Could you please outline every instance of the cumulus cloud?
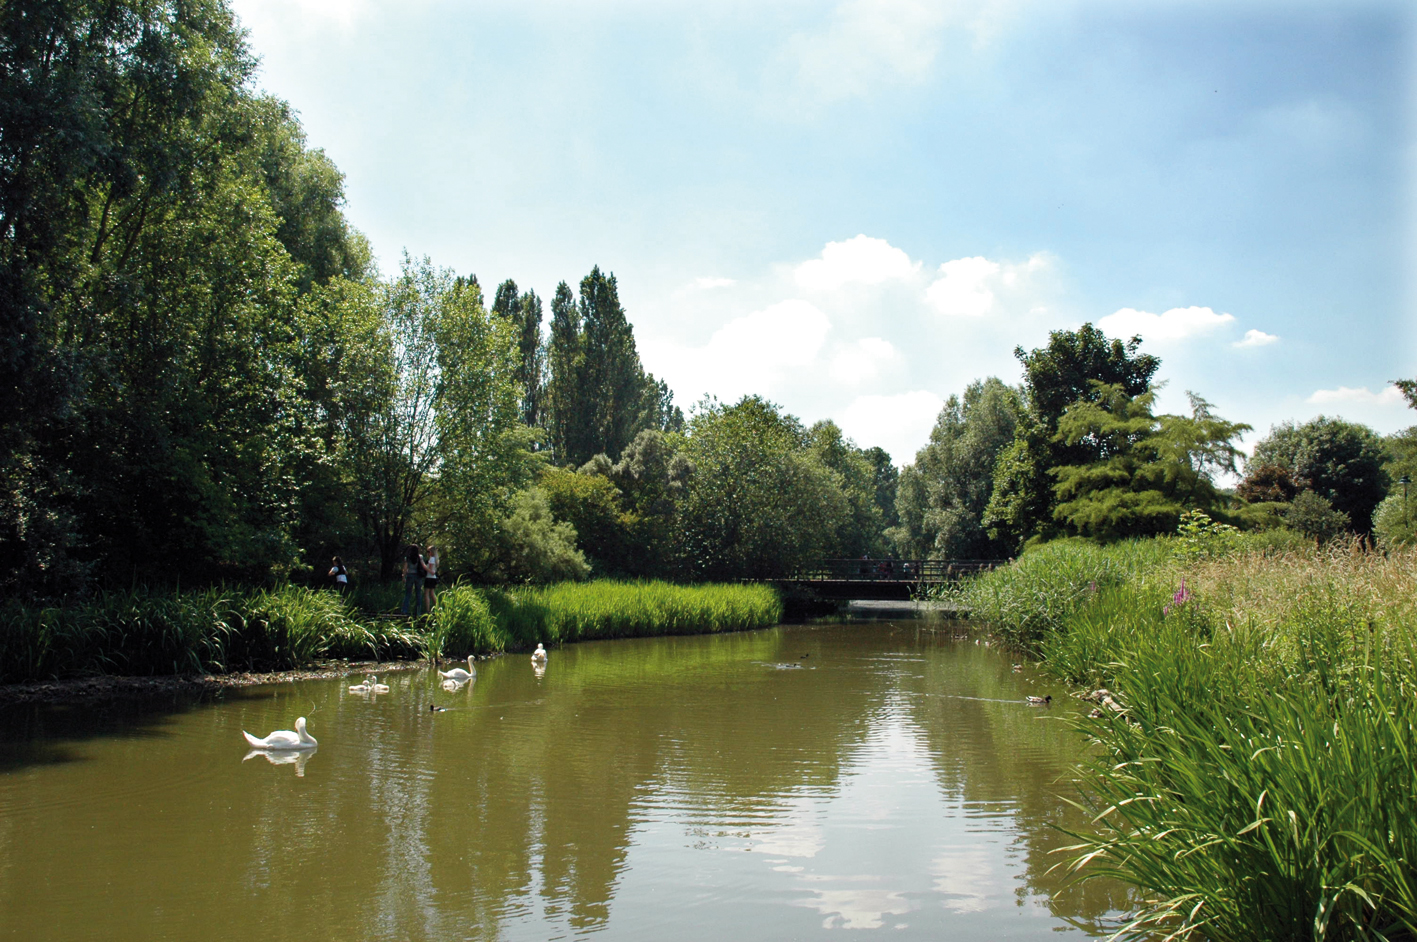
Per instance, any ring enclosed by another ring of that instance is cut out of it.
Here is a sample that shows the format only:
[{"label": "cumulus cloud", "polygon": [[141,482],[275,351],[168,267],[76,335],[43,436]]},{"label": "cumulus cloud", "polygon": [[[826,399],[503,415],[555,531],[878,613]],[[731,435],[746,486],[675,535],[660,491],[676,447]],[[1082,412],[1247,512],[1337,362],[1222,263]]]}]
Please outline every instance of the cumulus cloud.
[{"label": "cumulus cloud", "polygon": [[938,276],[926,290],[926,300],[934,311],[942,316],[979,318],[996,313],[1005,308],[1035,307],[1036,277],[1049,269],[1051,264],[1048,256],[1038,252],[1023,263],[998,262],[979,256],[956,259],[943,263],[938,270]]},{"label": "cumulus cloud", "polygon": [[854,400],[836,419],[843,431],[861,447],[879,446],[888,451],[896,465],[906,464],[913,460],[916,452],[928,442],[929,434],[944,403],[941,397],[925,389],[895,395],[863,395]]},{"label": "cumulus cloud", "polygon": [[1232,346],[1239,347],[1255,347],[1266,346],[1278,342],[1280,338],[1276,335],[1266,333],[1256,329],[1251,329],[1246,331],[1244,336],[1240,341],[1236,341]]},{"label": "cumulus cloud", "polygon": [[1208,307],[1191,306],[1184,308],[1174,308],[1158,314],[1125,307],[1099,320],[1097,326],[1110,336],[1128,338],[1137,334],[1150,341],[1182,340],[1211,333],[1217,329],[1233,324],[1235,318],[1229,313],[1217,313]]},{"label": "cumulus cloud", "polygon": [[790,299],[730,321],[713,334],[706,345],[697,348],[645,339],[644,345],[646,360],[677,392],[692,401],[707,392],[731,400],[745,394],[770,392],[786,372],[816,362],[832,326],[826,315],[806,300]]},{"label": "cumulus cloud", "polygon": [[879,378],[890,368],[901,364],[902,358],[898,350],[889,342],[879,337],[868,337],[841,346],[832,357],[828,372],[834,381],[855,385],[874,381]]},{"label": "cumulus cloud", "polygon": [[1396,385],[1391,385],[1375,393],[1365,387],[1351,388],[1342,386],[1331,390],[1319,389],[1307,398],[1307,402],[1320,405],[1337,403],[1386,406],[1406,403],[1401,391]]},{"label": "cumulus cloud", "polygon": [[875,285],[889,280],[909,278],[921,269],[921,262],[912,262],[905,251],[890,245],[886,240],[860,235],[841,242],[828,242],[819,258],[810,260],[798,265],[794,271],[795,280],[802,287],[819,290],[834,290],[846,284]]}]

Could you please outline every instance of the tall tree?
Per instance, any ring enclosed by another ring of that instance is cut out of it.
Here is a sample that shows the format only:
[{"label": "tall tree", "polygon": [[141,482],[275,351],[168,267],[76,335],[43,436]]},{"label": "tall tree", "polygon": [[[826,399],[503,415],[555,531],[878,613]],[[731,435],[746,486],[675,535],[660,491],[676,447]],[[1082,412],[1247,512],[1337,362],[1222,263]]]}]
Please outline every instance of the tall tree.
[{"label": "tall tree", "polygon": [[522,390],[520,412],[523,423],[534,428],[540,425],[540,417],[545,354],[540,332],[543,313],[541,300],[532,290],[519,295],[515,281],[508,279],[498,287],[492,310],[511,324],[517,340],[518,356],[516,379]]},{"label": "tall tree", "polygon": [[579,309],[583,328],[583,374],[581,394],[588,402],[586,438],[591,453],[574,457],[583,461],[600,452],[616,458],[637,432],[644,403],[645,381],[631,329],[619,300],[614,274],[603,274],[597,266],[580,283]]},{"label": "tall tree", "polygon": [[586,432],[588,424],[583,414],[588,408],[588,402],[582,392],[582,365],[583,361],[581,316],[571,289],[563,280],[558,285],[552,299],[550,332],[547,354],[548,377],[545,398],[545,418],[553,461],[564,466],[577,464],[590,454]]},{"label": "tall tree", "polygon": [[840,553],[839,535],[851,515],[848,502],[831,473],[807,447],[807,436],[799,421],[758,397],[746,397],[734,406],[708,404],[689,421],[685,455],[696,467],[687,484],[679,513],[682,566],[688,574],[715,579],[782,576],[791,572],[807,560]]},{"label": "tall tree", "polygon": [[1154,391],[1129,396],[1120,385],[1095,383],[1095,396],[1071,404],[1058,424],[1057,440],[1068,447],[1085,441],[1095,457],[1085,463],[1050,468],[1056,479],[1054,519],[1070,534],[1106,539],[1174,532],[1184,510],[1215,511],[1220,498],[1211,476],[1216,470],[1233,473],[1239,453],[1233,443],[1249,426],[1219,419],[1205,400],[1192,395],[1192,416],[1153,415]]},{"label": "tall tree", "polygon": [[897,500],[900,525],[890,534],[901,552],[919,558],[995,558],[1009,555],[1014,547],[990,537],[983,524],[983,514],[993,494],[995,464],[1001,451],[1013,441],[1023,409],[1022,395],[994,377],[969,384],[962,398],[950,396],[931,431],[929,444],[917,453],[915,463],[902,471]]},{"label": "tall tree", "polygon": [[1256,445],[1250,464],[1256,471],[1267,466],[1277,466],[1286,470],[1300,491],[1309,490],[1331,502],[1335,510],[1348,516],[1352,527],[1360,533],[1371,530],[1372,514],[1387,492],[1390,480],[1384,466],[1383,441],[1369,427],[1335,418],[1320,416],[1304,424],[1286,422],[1272,428],[1270,434]]},{"label": "tall tree", "polygon": [[1058,436],[1059,423],[1068,407],[1078,402],[1097,402],[1101,387],[1116,387],[1124,396],[1135,397],[1148,391],[1161,360],[1139,352],[1141,337],[1110,340],[1092,324],[1086,324],[1077,331],[1051,331],[1048,345],[1029,352],[1017,347],[1014,354],[1023,366],[1026,412],[1017,427],[1014,440],[999,456],[992,495],[983,519],[992,537],[1016,547],[1031,538],[1056,534],[1054,480],[1048,469],[1063,465],[1087,465],[1099,456],[1097,444],[1087,439],[1072,441]]}]

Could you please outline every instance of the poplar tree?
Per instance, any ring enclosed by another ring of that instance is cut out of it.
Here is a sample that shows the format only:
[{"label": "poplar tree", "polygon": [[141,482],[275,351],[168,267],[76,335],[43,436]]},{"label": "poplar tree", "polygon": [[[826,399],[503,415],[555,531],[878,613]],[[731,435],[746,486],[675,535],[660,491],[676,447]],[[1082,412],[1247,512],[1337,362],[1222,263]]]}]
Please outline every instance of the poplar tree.
[{"label": "poplar tree", "polygon": [[566,281],[558,284],[551,303],[551,321],[547,355],[548,380],[544,398],[545,410],[544,420],[554,462],[563,465],[576,463],[575,456],[584,450],[580,438],[583,426],[578,413],[583,402],[580,379],[582,356],[581,319],[574,295]]}]

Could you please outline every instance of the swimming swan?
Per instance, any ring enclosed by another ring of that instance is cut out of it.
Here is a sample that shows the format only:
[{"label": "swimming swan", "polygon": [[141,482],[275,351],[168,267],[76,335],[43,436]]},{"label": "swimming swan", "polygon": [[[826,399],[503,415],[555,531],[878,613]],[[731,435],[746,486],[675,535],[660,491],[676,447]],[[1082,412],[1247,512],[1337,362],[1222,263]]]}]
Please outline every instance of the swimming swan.
[{"label": "swimming swan", "polygon": [[388,693],[391,689],[389,685],[383,684],[377,682],[377,676],[371,676],[370,681],[370,685],[372,692],[377,694],[382,693]]},{"label": "swimming swan", "polygon": [[296,731],[282,730],[274,731],[264,738],[258,738],[243,730],[243,735],[251,746],[256,749],[273,750],[296,750],[313,749],[318,746],[317,740],[306,732],[306,717],[298,717],[295,723]]},{"label": "swimming swan", "polygon": [[543,643],[538,643],[536,648],[531,657],[532,662],[545,662],[548,657],[548,653],[544,648]]},{"label": "swimming swan", "polygon": [[350,693],[361,694],[367,694],[372,690],[371,681],[377,678],[366,678],[365,682],[355,685],[351,685],[347,688]]},{"label": "swimming swan", "polygon": [[474,658],[472,654],[467,657],[468,669],[466,671],[461,668],[456,668],[448,672],[438,671],[439,675],[445,679],[465,682],[471,679],[475,675]]}]

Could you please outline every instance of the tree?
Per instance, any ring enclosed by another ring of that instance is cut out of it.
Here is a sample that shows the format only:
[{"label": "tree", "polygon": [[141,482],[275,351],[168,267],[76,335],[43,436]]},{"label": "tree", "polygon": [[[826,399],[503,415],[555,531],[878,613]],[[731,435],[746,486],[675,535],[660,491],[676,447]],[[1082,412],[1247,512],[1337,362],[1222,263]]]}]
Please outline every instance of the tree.
[{"label": "tree", "polygon": [[1057,466],[1050,471],[1056,478],[1054,519],[1071,534],[1106,539],[1174,532],[1184,510],[1215,511],[1219,496],[1211,475],[1218,470],[1233,472],[1239,453],[1232,442],[1250,427],[1218,418],[1208,402],[1191,394],[1192,416],[1153,415],[1154,392],[1131,396],[1120,386],[1096,383],[1094,400],[1082,400],[1069,407],[1060,421],[1057,437],[1065,447],[1086,441],[1097,456],[1085,464]]},{"label": "tree", "polygon": [[584,461],[591,453],[587,433],[589,422],[585,415],[590,405],[582,393],[581,377],[583,360],[581,316],[571,289],[563,280],[557,286],[551,305],[552,314],[547,357],[548,363],[548,379],[545,400],[548,432],[553,460],[562,465],[575,465],[577,455]]},{"label": "tree", "polygon": [[689,423],[684,453],[696,468],[687,483],[679,514],[681,565],[687,574],[712,579],[784,576],[809,560],[837,553],[838,537],[850,514],[850,506],[829,472],[807,448],[806,434],[799,421],[760,397],[746,397],[732,406],[704,402]]},{"label": "tree", "polygon": [[1287,422],[1273,428],[1268,436],[1256,445],[1251,461],[1253,465],[1274,465],[1285,468],[1301,490],[1309,490],[1331,502],[1334,509],[1348,516],[1352,526],[1360,533],[1370,532],[1373,512],[1387,492],[1390,482],[1383,465],[1383,441],[1368,427],[1338,419],[1321,416],[1301,425]]},{"label": "tree", "polygon": [[546,353],[541,339],[542,305],[540,298],[532,290],[519,295],[515,281],[508,279],[498,287],[492,311],[507,320],[513,327],[517,339],[518,357],[516,380],[522,390],[521,417],[524,424],[539,428]]},{"label": "tree", "polygon": [[884,555],[888,548],[883,511],[877,500],[877,468],[862,449],[856,447],[832,420],[823,420],[814,424],[806,434],[807,447],[821,465],[833,472],[835,484],[846,500],[849,513],[836,537],[836,553],[851,557]]},{"label": "tree", "polygon": [[1115,387],[1128,398],[1147,393],[1161,360],[1139,352],[1141,337],[1110,340],[1090,323],[1075,331],[1052,331],[1047,346],[1026,353],[1021,346],[1014,351],[1023,366],[1026,413],[1016,427],[1014,440],[999,457],[991,500],[984,514],[984,524],[994,539],[1016,546],[1033,537],[1046,537],[1056,532],[1054,480],[1048,470],[1061,465],[1083,465],[1096,460],[1098,452],[1091,440],[1058,438],[1058,425],[1067,409],[1076,402],[1095,402],[1101,387]]},{"label": "tree", "polygon": [[1020,393],[993,377],[970,384],[962,399],[951,395],[938,417],[927,446],[917,453],[915,462],[901,473],[897,504],[900,524],[890,533],[900,552],[914,558],[1000,558],[1013,548],[991,537],[983,526],[983,515],[993,493],[994,470],[1001,452],[1014,440],[1023,405]]},{"label": "tree", "polygon": [[1310,536],[1320,545],[1333,539],[1351,527],[1351,520],[1347,514],[1334,508],[1330,501],[1311,490],[1305,490],[1296,496],[1283,516],[1286,524],[1293,529]]}]

